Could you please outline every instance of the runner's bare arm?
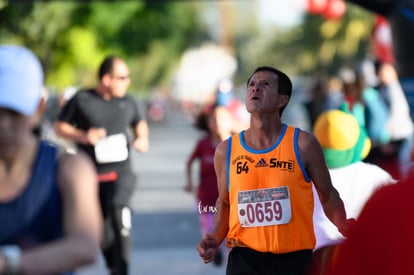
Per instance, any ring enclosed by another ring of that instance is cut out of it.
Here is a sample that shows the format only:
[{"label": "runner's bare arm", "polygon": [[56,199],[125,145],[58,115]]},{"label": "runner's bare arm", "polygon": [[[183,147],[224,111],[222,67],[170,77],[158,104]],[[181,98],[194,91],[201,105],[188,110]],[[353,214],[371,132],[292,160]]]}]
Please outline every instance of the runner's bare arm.
[{"label": "runner's bare arm", "polygon": [[142,120],[137,123],[137,124],[133,130],[134,130],[135,140],[134,138],[133,146],[137,151],[143,153],[148,151],[149,149],[149,129],[148,124],[146,120]]},{"label": "runner's bare arm", "polygon": [[343,202],[341,199],[339,194],[332,184],[330,175],[326,163],[321,146],[315,136],[302,130],[299,134],[298,141],[300,156],[307,171],[308,172],[317,191],[326,216],[330,219],[332,223],[336,225],[341,232],[346,226],[346,214]]},{"label": "runner's bare arm", "polygon": [[106,131],[104,128],[96,127],[91,128],[86,131],[75,127],[69,123],[61,121],[55,121],[54,126],[54,130],[57,135],[69,140],[82,144],[87,144],[96,145],[100,140],[106,136]]},{"label": "runner's bare arm", "polygon": [[217,180],[219,195],[216,204],[217,211],[215,215],[215,220],[213,230],[213,234],[214,234],[219,245],[225,238],[228,232],[229,228],[229,216],[230,212],[229,194],[227,184],[226,163],[226,159],[228,144],[227,140],[218,145],[215,152],[214,163]]}]

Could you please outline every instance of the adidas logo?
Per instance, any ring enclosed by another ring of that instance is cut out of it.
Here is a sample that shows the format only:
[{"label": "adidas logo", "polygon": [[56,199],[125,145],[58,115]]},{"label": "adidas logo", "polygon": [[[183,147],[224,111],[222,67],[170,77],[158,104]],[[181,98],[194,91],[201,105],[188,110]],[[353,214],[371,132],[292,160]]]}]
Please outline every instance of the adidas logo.
[{"label": "adidas logo", "polygon": [[262,157],[256,164],[255,166],[256,168],[261,167],[267,167],[268,165],[264,159]]}]

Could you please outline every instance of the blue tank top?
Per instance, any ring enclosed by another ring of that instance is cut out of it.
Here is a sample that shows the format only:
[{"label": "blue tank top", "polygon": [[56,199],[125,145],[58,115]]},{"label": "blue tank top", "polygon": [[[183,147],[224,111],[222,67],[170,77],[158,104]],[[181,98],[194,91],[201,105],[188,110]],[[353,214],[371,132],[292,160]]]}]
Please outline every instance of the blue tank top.
[{"label": "blue tank top", "polygon": [[[62,203],[56,179],[57,157],[58,150],[55,146],[43,141],[40,144],[38,154],[32,170],[31,178],[27,186],[19,196],[8,202],[0,203],[0,219],[1,223],[0,230],[0,245],[13,244],[19,245],[23,249],[35,246],[40,243],[45,243],[59,238],[63,236],[62,221]],[[63,273],[66,275],[73,273]]]}]

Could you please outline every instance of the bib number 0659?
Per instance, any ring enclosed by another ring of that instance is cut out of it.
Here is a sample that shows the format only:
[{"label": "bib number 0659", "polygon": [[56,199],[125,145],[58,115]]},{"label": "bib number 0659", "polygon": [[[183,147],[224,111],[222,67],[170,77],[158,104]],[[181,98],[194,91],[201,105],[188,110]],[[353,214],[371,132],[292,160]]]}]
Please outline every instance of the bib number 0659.
[{"label": "bib number 0659", "polygon": [[264,226],[273,225],[285,224],[289,222],[291,218],[291,211],[290,200],[287,192],[281,192],[280,190],[272,189],[262,189],[258,192],[256,191],[249,191],[240,193],[238,205],[238,213],[241,226],[246,227]]},{"label": "bib number 0659", "polygon": [[282,219],[283,213],[282,207],[280,203],[281,202],[276,201],[270,202],[272,201],[266,201],[268,202],[260,203],[250,203],[246,205],[246,213],[249,223],[253,224],[256,222],[262,223],[266,220],[267,222],[271,222],[274,220],[279,221]]}]

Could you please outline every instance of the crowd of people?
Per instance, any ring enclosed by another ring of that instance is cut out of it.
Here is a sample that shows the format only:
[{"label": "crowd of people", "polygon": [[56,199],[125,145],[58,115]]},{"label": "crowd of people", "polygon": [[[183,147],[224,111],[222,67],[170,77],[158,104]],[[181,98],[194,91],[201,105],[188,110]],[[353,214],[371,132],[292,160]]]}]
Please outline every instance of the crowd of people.
[{"label": "crowd of people", "polygon": [[414,128],[408,102],[398,78],[396,70],[393,64],[376,60],[367,59],[363,61],[356,67],[342,67],[335,76],[316,78],[315,82],[309,92],[309,100],[304,105],[309,115],[312,129],[316,119],[323,111],[339,109],[354,116],[367,133],[372,143],[371,150],[364,160],[378,165],[390,173],[394,178],[399,179],[403,178],[410,167]]},{"label": "crowd of people", "polygon": [[[304,130],[283,121],[283,115],[292,97],[293,85],[291,78],[280,69],[268,66],[257,67],[248,79],[244,106],[249,116],[248,123],[235,122],[230,109],[219,100],[201,111],[194,126],[206,132],[196,143],[187,160],[185,191],[195,193],[195,208],[200,221],[201,237],[195,248],[203,262],[226,263],[226,275],[247,274],[395,274],[407,274],[409,260],[399,255],[410,251],[414,242],[405,218],[409,215],[412,177],[410,156],[414,129],[408,104],[393,64],[372,62],[369,75],[365,66],[340,69],[337,77],[318,79],[310,90],[313,99],[305,104],[311,123],[311,130]],[[131,197],[137,185],[137,176],[133,171],[130,157],[132,148],[143,154],[149,150],[149,127],[137,103],[127,92],[130,82],[129,67],[120,56],[107,56],[99,66],[96,87],[80,90],[64,103],[53,125],[56,135],[74,144],[74,150],[66,150],[53,142],[44,140],[39,126],[45,110],[44,78],[42,68],[36,56],[24,46],[0,46],[0,219],[4,225],[0,231],[0,274],[72,274],[77,268],[93,263],[101,250],[110,275],[128,275],[132,248],[131,223]],[[197,159],[200,163],[198,181],[193,180],[193,165]],[[385,249],[396,252],[392,258],[380,253]]]}]

